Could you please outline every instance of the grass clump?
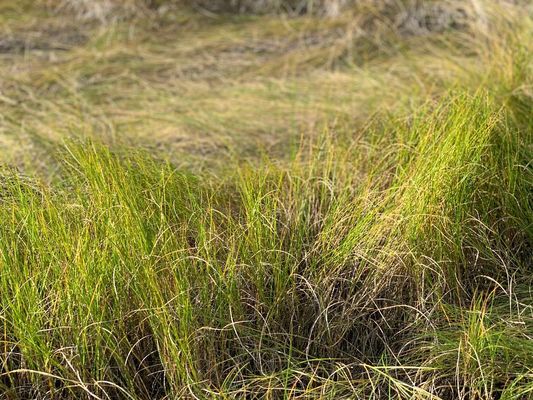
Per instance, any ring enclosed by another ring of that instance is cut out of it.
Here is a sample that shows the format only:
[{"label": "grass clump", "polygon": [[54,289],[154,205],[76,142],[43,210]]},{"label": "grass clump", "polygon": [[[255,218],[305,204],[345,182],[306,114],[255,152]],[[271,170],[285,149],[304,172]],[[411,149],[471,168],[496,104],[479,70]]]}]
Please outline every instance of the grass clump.
[{"label": "grass clump", "polygon": [[[259,169],[245,167],[221,181],[209,176],[193,176],[142,156],[118,154],[96,144],[69,145],[62,154],[61,180],[49,187],[11,176],[3,179],[1,244],[3,299],[4,389],[14,395],[95,396],[146,398],[192,396],[342,397],[458,397],[487,398],[503,392],[507,396],[530,391],[530,306],[518,291],[527,288],[528,259],[530,240],[508,199],[520,200],[528,182],[505,174],[491,159],[501,157],[501,148],[494,146],[511,127],[488,94],[452,94],[411,121],[398,123],[393,141],[396,151],[380,157],[380,166],[369,170],[351,158],[355,146],[345,147],[328,139],[309,145],[310,153],[302,149],[287,168],[275,163]],[[505,179],[515,180],[514,192],[505,194],[488,188],[495,181],[503,188]],[[508,240],[509,230],[526,235]],[[421,360],[427,342],[432,342],[425,359]],[[376,131],[368,137],[378,140]]]},{"label": "grass clump", "polygon": [[[59,37],[60,46],[44,46],[51,29],[62,25],[48,9],[23,4],[29,15],[10,22],[11,44],[38,37],[21,55],[17,46],[5,46],[0,67],[11,78],[1,83],[0,139],[5,149],[0,178],[0,394],[7,399],[45,398],[152,399],[206,398],[293,399],[527,399],[533,395],[531,271],[533,209],[531,201],[531,48],[527,39],[532,23],[523,6],[487,2],[466,26],[421,33],[392,24],[396,17],[362,12],[325,19],[310,15],[288,20],[273,16],[207,16],[188,10],[181,15],[145,14],[107,24],[79,22],[79,41]],[[34,7],[38,24],[26,31]],[[171,41],[178,33],[188,40]]]}]

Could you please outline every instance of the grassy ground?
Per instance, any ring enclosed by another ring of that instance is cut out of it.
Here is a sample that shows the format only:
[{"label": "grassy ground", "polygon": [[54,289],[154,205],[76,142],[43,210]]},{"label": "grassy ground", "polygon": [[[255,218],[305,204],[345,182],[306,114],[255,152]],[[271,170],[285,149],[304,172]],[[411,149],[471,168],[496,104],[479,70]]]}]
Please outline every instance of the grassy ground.
[{"label": "grassy ground", "polygon": [[90,13],[85,2],[0,1],[0,399],[149,399],[208,398],[285,399],[533,399],[532,192],[532,12],[527,3],[498,1],[360,2],[331,19],[314,13],[298,16],[282,14],[223,14],[173,3],[145,8],[131,2],[113,3],[112,13]]}]

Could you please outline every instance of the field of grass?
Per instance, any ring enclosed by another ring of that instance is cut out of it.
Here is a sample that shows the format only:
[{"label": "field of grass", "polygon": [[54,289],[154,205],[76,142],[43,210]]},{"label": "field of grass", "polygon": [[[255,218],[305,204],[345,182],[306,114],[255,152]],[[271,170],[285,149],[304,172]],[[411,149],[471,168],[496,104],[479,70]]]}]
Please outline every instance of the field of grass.
[{"label": "field of grass", "polygon": [[235,2],[226,10],[224,2],[108,0],[3,0],[0,9],[0,400],[51,399],[308,399],[525,400],[533,398],[533,11],[528,2],[499,0],[437,1],[383,0],[339,1],[334,13],[321,1],[313,8],[302,2]]}]

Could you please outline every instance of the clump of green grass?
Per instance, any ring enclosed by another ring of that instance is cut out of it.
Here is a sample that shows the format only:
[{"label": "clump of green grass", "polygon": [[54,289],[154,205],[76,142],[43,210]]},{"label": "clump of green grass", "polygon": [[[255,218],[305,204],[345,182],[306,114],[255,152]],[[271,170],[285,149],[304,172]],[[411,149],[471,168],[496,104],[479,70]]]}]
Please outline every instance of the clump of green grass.
[{"label": "clump of green grass", "polygon": [[[523,293],[509,293],[528,284],[516,277],[526,276],[531,239],[512,200],[525,206],[528,182],[519,175],[524,163],[503,171],[495,160],[520,157],[518,146],[503,153],[498,143],[520,132],[487,93],[453,94],[406,122],[395,121],[395,134],[389,138],[392,151],[382,155],[375,147],[364,161],[352,158],[361,142],[345,146],[327,139],[302,148],[288,168],[273,162],[262,168],[243,168],[224,178],[191,175],[141,156],[117,153],[96,144],[68,145],[61,154],[62,178],[50,187],[7,174],[2,180],[1,237],[4,390],[12,396],[82,396],[147,398],[191,396],[334,397],[342,396],[411,398],[512,396],[530,391],[529,333],[531,310]],[[421,359],[427,340],[442,350]],[[382,132],[370,130],[365,139],[380,144]],[[508,312],[496,312],[505,302]],[[519,237],[506,239],[510,231]]]},{"label": "clump of green grass", "polygon": [[[326,20],[310,16],[288,20],[267,16],[208,21],[194,14],[174,17],[136,16],[146,24],[135,37],[136,20],[81,28],[89,37],[52,61],[50,53],[6,54],[5,58],[26,67],[18,71],[2,64],[14,77],[3,86],[0,133],[11,148],[12,138],[26,138],[44,156],[37,175],[4,166],[0,172],[0,393],[9,399],[43,398],[162,399],[187,398],[526,399],[533,394],[531,259],[533,239],[531,85],[530,17],[514,14],[524,8],[487,3],[485,18],[474,19],[471,26],[421,39],[391,27],[389,17]],[[204,144],[196,148],[201,159],[218,158],[204,149],[208,140],[229,150],[214,168],[187,162],[184,148],[169,153],[140,150],[138,144],[177,136],[177,132]],[[152,36],[155,29],[165,40],[190,29],[189,41],[162,44]],[[280,151],[262,153],[251,138],[279,143]],[[193,71],[175,70],[176,61],[201,65]],[[343,32],[329,49],[329,35],[338,28]],[[210,50],[220,57],[217,66],[209,65]],[[304,132],[299,143],[291,131]],[[174,28],[177,20],[187,28]]]}]

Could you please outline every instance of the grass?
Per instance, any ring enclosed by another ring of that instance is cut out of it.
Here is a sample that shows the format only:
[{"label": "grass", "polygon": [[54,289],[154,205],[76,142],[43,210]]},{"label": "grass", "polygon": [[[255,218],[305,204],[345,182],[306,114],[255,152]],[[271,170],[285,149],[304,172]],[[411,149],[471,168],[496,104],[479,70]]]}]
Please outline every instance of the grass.
[{"label": "grass", "polygon": [[148,10],[115,20],[65,19],[76,11],[23,1],[0,4],[0,18],[6,38],[0,48],[0,129],[1,159],[0,187],[0,399],[96,398],[101,399],[255,398],[276,399],[528,399],[533,397],[532,219],[531,17],[529,6],[490,1],[463,4],[467,25],[416,32],[394,22],[413,4],[401,3],[387,14],[366,2],[333,18],[204,14],[187,8]]}]

